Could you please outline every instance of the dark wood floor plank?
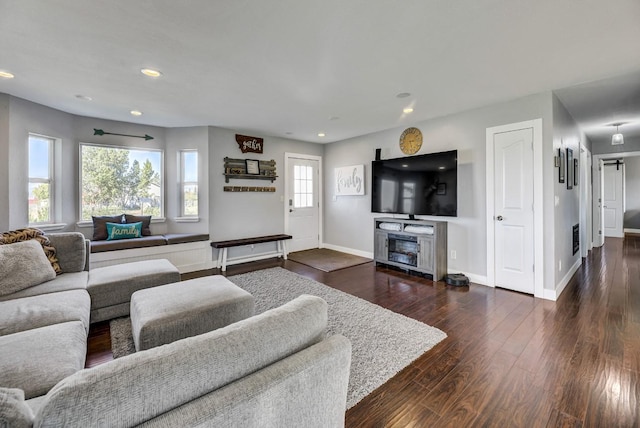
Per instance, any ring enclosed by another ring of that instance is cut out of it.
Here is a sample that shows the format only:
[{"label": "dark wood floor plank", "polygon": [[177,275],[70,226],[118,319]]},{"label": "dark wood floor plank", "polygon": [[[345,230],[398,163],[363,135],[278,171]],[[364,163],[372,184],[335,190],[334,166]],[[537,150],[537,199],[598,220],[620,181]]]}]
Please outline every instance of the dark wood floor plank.
[{"label": "dark wood floor plank", "polygon": [[[629,236],[624,239],[607,238],[604,246],[592,250],[556,302],[538,299],[519,293],[472,284],[468,287],[454,287],[386,268],[376,268],[373,262],[334,272],[323,272],[295,262],[272,259],[228,267],[227,276],[279,266],[441,329],[448,335],[446,339],[419,358],[347,412],[345,416],[346,427],[481,427],[615,427],[640,426],[640,236]],[[112,360],[108,322],[91,326],[87,358],[87,368]],[[185,275],[182,279],[219,273],[218,269]]]}]

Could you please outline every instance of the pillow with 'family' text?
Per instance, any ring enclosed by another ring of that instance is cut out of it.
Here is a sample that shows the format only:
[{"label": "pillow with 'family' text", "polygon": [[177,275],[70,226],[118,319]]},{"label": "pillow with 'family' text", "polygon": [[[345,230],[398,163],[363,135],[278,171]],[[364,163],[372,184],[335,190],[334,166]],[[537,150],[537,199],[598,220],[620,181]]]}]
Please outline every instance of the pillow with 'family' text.
[{"label": "pillow with 'family' text", "polygon": [[138,238],[142,236],[142,222],[123,224],[112,223],[106,222],[107,236],[107,240],[114,240],[123,239]]}]

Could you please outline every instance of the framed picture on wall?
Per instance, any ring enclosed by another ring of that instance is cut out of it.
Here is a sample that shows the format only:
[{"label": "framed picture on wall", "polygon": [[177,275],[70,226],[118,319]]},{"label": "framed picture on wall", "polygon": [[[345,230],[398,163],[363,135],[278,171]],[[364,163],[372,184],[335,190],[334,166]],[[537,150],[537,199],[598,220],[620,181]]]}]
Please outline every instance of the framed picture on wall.
[{"label": "framed picture on wall", "polygon": [[574,158],[574,163],[573,167],[574,171],[574,186],[577,186],[579,183],[579,162],[577,158],[575,160]]},{"label": "framed picture on wall", "polygon": [[246,161],[245,159],[246,167],[246,174],[253,175],[258,175],[260,174],[259,165],[259,161],[257,160],[253,160],[247,159]]},{"label": "framed picture on wall", "polygon": [[566,149],[567,163],[567,189],[571,189],[573,188],[574,178],[574,167],[573,150],[569,148]]},{"label": "framed picture on wall", "polygon": [[565,183],[565,174],[566,168],[565,157],[565,153],[561,147],[559,150],[558,148],[559,166],[559,183]]}]

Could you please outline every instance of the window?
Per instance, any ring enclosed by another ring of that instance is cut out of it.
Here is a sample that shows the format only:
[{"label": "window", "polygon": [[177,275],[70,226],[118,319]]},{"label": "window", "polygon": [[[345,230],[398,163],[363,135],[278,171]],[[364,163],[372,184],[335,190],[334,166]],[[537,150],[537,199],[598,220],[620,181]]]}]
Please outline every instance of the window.
[{"label": "window", "polygon": [[162,182],[163,160],[163,152],[159,150],[125,148],[80,144],[81,182],[80,196],[81,200],[81,220],[91,220],[91,216],[120,214],[149,215],[160,217],[164,216]]},{"label": "window", "polygon": [[310,166],[294,165],[294,208],[307,208],[313,206],[313,168]]},{"label": "window", "polygon": [[181,216],[186,217],[191,217],[198,216],[198,154],[196,150],[185,150],[180,152],[181,188],[182,209]]},{"label": "window", "polygon": [[53,149],[55,140],[51,138],[32,134],[30,134],[28,148],[28,173],[29,177],[28,182],[28,220],[29,224],[42,224],[53,223]]}]

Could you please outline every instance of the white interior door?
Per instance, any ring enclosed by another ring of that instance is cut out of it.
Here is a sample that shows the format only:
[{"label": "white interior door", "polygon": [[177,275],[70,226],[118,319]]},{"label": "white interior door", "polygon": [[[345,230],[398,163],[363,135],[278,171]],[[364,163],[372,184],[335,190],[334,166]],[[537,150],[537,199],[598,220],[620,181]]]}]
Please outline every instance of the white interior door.
[{"label": "white interior door", "polygon": [[605,163],[603,170],[603,205],[602,209],[603,217],[604,237],[624,237],[623,225],[624,209],[624,163]]},{"label": "white interior door", "polygon": [[319,212],[320,208],[319,189],[319,160],[312,159],[288,158],[287,178],[288,192],[286,204],[286,214],[288,218],[288,234],[292,235],[292,239],[288,244],[291,251],[298,251],[319,248]]},{"label": "white interior door", "polygon": [[533,204],[534,200],[533,185],[533,128],[528,128],[494,134],[494,242],[495,286],[532,294],[534,293],[534,227]]}]

